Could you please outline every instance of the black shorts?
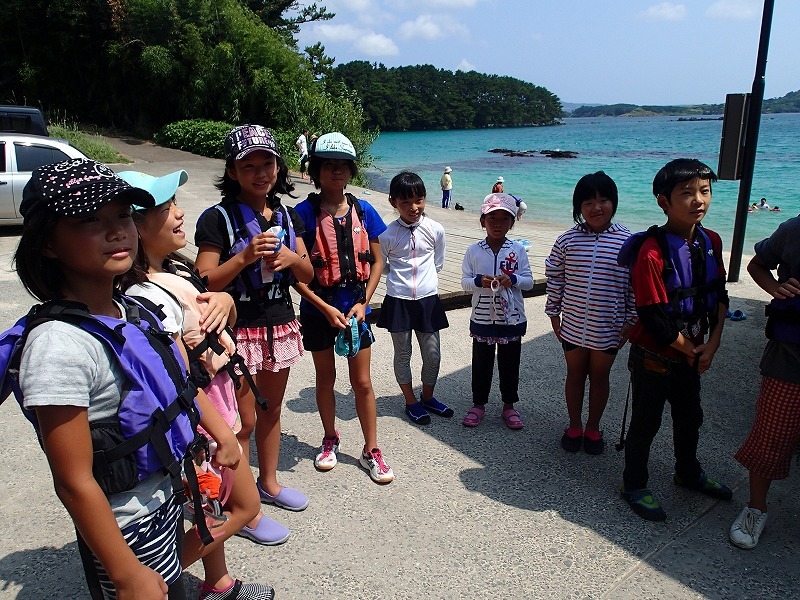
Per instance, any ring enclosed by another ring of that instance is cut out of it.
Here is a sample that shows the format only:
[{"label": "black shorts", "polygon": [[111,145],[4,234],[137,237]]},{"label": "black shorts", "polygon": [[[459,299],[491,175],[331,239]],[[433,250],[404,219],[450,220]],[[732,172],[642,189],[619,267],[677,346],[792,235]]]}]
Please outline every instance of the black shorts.
[{"label": "black shorts", "polygon": [[[300,311],[299,319],[302,329],[302,338],[304,349],[309,352],[313,352],[325,350],[334,347],[337,336],[341,330],[338,328],[331,326],[326,318],[320,314],[314,314]],[[363,321],[360,325],[360,349],[369,348],[373,342],[374,338],[370,325]]]},{"label": "black shorts", "polygon": [[[562,347],[565,352],[568,352],[577,348],[579,348],[579,346],[571,343],[565,340],[562,340]],[[614,356],[618,354],[619,348],[613,347],[615,348],[611,348],[603,350],[601,352]]]}]

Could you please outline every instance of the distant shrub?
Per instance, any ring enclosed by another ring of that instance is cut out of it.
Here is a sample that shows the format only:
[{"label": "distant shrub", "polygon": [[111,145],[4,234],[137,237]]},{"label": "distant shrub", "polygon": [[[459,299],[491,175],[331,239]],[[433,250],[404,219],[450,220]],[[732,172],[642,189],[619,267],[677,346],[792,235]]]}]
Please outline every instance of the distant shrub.
[{"label": "distant shrub", "polygon": [[227,134],[234,126],[226,122],[198,119],[194,120],[183,120],[168,124],[155,134],[155,142],[163,146],[178,149],[212,158],[224,158],[224,141]]}]

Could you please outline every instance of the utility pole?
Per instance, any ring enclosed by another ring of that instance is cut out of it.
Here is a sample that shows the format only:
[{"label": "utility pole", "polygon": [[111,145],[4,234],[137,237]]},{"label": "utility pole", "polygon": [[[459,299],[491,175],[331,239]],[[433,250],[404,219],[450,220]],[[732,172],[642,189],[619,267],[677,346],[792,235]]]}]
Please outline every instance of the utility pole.
[{"label": "utility pole", "polygon": [[728,282],[738,282],[744,244],[745,230],[752,185],[765,85],[765,75],[769,42],[774,5],[774,0],[765,0],[762,19],[755,75],[751,92],[747,119],[742,169],[731,249],[731,255],[728,272]]}]

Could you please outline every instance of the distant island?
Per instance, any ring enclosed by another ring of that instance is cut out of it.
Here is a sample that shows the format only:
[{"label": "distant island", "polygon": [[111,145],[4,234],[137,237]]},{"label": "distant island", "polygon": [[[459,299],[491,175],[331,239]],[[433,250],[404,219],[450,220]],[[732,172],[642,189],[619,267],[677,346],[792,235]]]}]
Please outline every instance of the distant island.
[{"label": "distant island", "polygon": [[[564,113],[564,117],[632,117],[655,116],[685,116],[718,115],[722,114],[724,110],[724,104],[710,104],[667,106],[657,106],[626,104],[613,104],[611,105],[584,105]],[[764,100],[762,114],[779,113],[793,113],[800,112],[800,90],[786,94],[782,97]]]},{"label": "distant island", "polygon": [[[510,77],[484,74],[473,71],[451,71],[428,65],[405,66],[388,68],[382,64],[363,61],[354,61],[337,65],[331,72],[330,79],[346,87],[357,95],[366,117],[365,126],[383,131],[412,131],[559,125],[563,111],[559,98],[544,87]],[[328,84],[333,94],[339,93],[335,86]]]}]

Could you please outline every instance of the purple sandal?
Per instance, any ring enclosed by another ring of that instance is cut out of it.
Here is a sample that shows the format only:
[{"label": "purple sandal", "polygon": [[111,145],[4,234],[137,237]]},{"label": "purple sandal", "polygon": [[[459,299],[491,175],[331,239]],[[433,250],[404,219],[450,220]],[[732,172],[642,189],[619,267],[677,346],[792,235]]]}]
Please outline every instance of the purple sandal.
[{"label": "purple sandal", "polygon": [[507,427],[513,430],[523,429],[525,423],[522,421],[520,413],[515,409],[512,408],[502,411],[502,417]]}]

